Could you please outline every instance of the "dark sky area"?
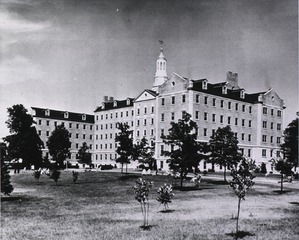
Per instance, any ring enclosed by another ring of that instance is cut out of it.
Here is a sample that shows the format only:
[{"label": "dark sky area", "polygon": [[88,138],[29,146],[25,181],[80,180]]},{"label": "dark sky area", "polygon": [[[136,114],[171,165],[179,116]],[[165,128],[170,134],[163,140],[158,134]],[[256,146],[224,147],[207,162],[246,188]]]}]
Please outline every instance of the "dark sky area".
[{"label": "dark sky area", "polygon": [[225,81],[227,71],[237,72],[239,76],[239,85],[249,93],[265,91],[272,87],[285,102],[286,108],[285,125],[295,118],[298,107],[298,4],[296,0],[165,0],[142,1],[138,0],[86,0],[82,1],[68,0],[23,0],[2,0],[0,7],[0,137],[8,134],[5,123],[7,119],[6,109],[14,104],[23,103],[28,109],[32,106],[88,113],[93,113],[97,105],[101,104],[104,95],[113,96],[118,99],[137,96],[143,89],[152,87],[155,71],[155,63],[159,53],[159,39],[164,41],[164,53],[167,59],[167,70],[169,76],[173,71],[182,76],[195,79],[206,78],[212,83]]}]

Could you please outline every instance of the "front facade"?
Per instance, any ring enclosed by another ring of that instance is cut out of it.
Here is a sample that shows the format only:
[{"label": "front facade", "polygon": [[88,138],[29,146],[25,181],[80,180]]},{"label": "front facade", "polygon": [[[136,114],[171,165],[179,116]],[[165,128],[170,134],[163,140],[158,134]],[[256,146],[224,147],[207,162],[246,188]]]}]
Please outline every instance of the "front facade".
[{"label": "front facade", "polygon": [[[111,97],[104,97],[104,101],[94,112],[94,116],[88,114],[88,122],[81,119],[78,123],[70,118],[65,118],[65,111],[59,120],[66,122],[67,126],[78,125],[82,132],[78,133],[74,127],[69,127],[72,135],[72,154],[76,152],[77,146],[86,141],[92,149],[92,161],[97,166],[107,164],[115,165],[117,144],[115,142],[115,137],[118,132],[117,122],[126,122],[133,131],[133,142],[138,143],[144,136],[151,146],[155,146],[155,157],[159,169],[168,170],[167,159],[160,153],[166,150],[172,150],[162,142],[161,136],[167,135],[172,122],[176,122],[183,117],[181,112],[185,111],[191,114],[192,120],[196,122],[198,127],[197,136],[197,141],[208,142],[211,136],[218,128],[230,125],[232,130],[238,138],[240,150],[244,155],[253,159],[259,164],[263,162],[267,165],[267,171],[274,170],[270,160],[280,156],[280,144],[282,139],[284,103],[272,88],[267,91],[255,93],[246,93],[244,89],[240,87],[237,73],[227,72],[226,81],[218,83],[209,83],[207,79],[189,79],[174,73],[167,77],[167,61],[161,49],[156,65],[156,72],[152,88],[144,90],[137,98],[128,98],[124,100],[115,100]],[[47,110],[35,108],[35,121],[46,121],[45,123],[37,126],[43,140],[45,139],[47,132],[51,132],[55,126],[56,119],[46,119],[45,114],[39,112]],[[211,169],[218,170],[223,169],[204,162],[200,162],[199,170],[207,170]],[[139,163],[134,163],[131,167],[135,167]],[[73,154],[70,159],[76,159]],[[82,124],[87,125],[85,130]]]}]

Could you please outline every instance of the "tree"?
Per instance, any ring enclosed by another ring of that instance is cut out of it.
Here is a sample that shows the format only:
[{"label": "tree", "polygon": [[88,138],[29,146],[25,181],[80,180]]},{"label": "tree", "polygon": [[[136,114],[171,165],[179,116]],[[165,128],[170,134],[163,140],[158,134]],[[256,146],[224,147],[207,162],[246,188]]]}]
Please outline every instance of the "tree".
[{"label": "tree", "polygon": [[238,166],[234,165],[232,167],[231,173],[232,177],[232,181],[228,184],[233,189],[235,193],[238,198],[238,210],[237,214],[236,231],[236,238],[238,235],[239,230],[238,229],[239,217],[241,202],[241,200],[245,200],[245,196],[248,189],[252,187],[254,184],[253,180],[255,177],[252,173],[255,167],[255,163],[251,159],[247,159],[244,157],[242,157],[241,161]]},{"label": "tree", "polygon": [[123,165],[126,164],[130,163],[130,159],[133,155],[133,146],[132,131],[128,129],[130,129],[129,125],[126,123],[118,123],[118,129],[120,132],[116,135],[115,140],[116,143],[118,143],[118,148],[117,146],[116,152],[119,156],[116,160],[116,162],[121,163],[121,173],[123,173]]},{"label": "tree", "polygon": [[88,147],[86,142],[85,141],[78,151],[78,160],[79,158],[78,162],[82,164],[85,164],[90,165],[92,163],[91,158],[91,153],[89,153],[89,147]]},{"label": "tree", "polygon": [[133,158],[134,160],[138,160],[141,163],[148,164],[150,169],[152,170],[156,169],[156,161],[154,157],[154,147],[149,146],[148,141],[144,136],[139,143],[133,145]]},{"label": "tree", "polygon": [[182,119],[179,119],[177,123],[171,121],[171,127],[169,130],[169,135],[163,137],[163,142],[172,147],[172,151],[164,151],[163,155],[164,155],[169,157],[168,161],[170,169],[172,169],[175,173],[179,173],[181,181],[181,189],[183,186],[183,180],[187,174],[193,167],[197,168],[200,160],[206,157],[202,154],[204,147],[204,143],[198,143],[196,140],[197,124],[191,120],[191,115],[184,111],[183,114]]},{"label": "tree", "polygon": [[144,218],[144,223],[142,227],[146,229],[147,228],[149,227],[148,223],[149,213],[149,198],[148,200],[150,190],[151,190],[153,183],[154,182],[147,182],[145,181],[141,178],[139,178],[136,182],[136,183],[133,187],[135,195],[135,199],[141,204],[142,213]]},{"label": "tree", "polygon": [[165,210],[163,211],[167,211],[168,207],[168,204],[171,203],[171,199],[172,199],[174,195],[172,191],[172,186],[167,184],[165,184],[159,188],[157,192],[158,194],[157,201],[164,205]]},{"label": "tree", "polygon": [[230,126],[225,126],[227,127],[221,128],[219,127],[216,131],[211,137],[209,143],[211,153],[210,156],[210,161],[214,164],[225,167],[224,168],[224,180],[226,183],[226,172],[227,168],[232,168],[238,164],[242,158],[242,156],[239,152],[238,141],[231,129]]},{"label": "tree", "polygon": [[64,160],[66,159],[70,152],[71,143],[70,140],[70,135],[67,129],[61,124],[56,126],[54,131],[52,133],[48,139],[47,144],[49,151],[50,155],[52,156],[53,160],[55,160],[58,167],[62,168]]},{"label": "tree", "polygon": [[298,126],[299,119],[298,118],[294,120],[293,120],[284,131],[284,142],[281,146],[282,151],[285,159],[286,159],[286,161],[292,164],[292,165],[295,169],[295,172],[298,165],[298,135],[299,131]]},{"label": "tree", "polygon": [[49,171],[51,172],[47,174],[50,178],[54,180],[57,186],[57,183],[61,173],[59,170],[55,169],[51,170],[53,171]]},{"label": "tree", "polygon": [[19,158],[23,159],[24,166],[29,167],[34,164],[36,168],[42,165],[42,149],[44,145],[42,141],[37,133],[36,128],[32,125],[35,123],[31,115],[27,113],[27,111],[22,104],[18,105],[14,105],[10,108],[8,108],[9,119],[6,122],[7,125],[11,134],[11,135],[5,137],[4,141],[8,143],[8,159],[10,160],[15,158]]},{"label": "tree", "polygon": [[0,144],[0,151],[1,169],[1,192],[6,195],[10,195],[10,194],[13,190],[14,189],[10,182],[10,176],[8,168],[8,166],[4,161],[6,157],[6,144],[2,142]]},{"label": "tree", "polygon": [[279,160],[275,162],[275,170],[280,172],[281,178],[281,192],[283,192],[283,176],[286,175],[291,175],[292,173],[291,169],[292,169],[293,164],[285,160],[281,159],[279,159]]}]

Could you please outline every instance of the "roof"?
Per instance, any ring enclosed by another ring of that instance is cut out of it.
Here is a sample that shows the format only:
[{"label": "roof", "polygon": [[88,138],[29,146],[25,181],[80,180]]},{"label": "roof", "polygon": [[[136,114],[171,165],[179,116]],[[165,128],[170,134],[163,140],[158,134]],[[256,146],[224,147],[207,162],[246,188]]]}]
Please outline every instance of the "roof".
[{"label": "roof", "polygon": [[[117,109],[126,107],[133,106],[133,104],[134,98],[128,98],[124,100],[117,100],[104,102],[103,101],[102,106],[98,106],[94,112],[107,111],[105,110]],[[127,103],[128,99],[130,101],[128,105]]]},{"label": "roof", "polygon": [[[94,120],[94,115],[79,113],[64,111],[50,109],[34,107],[30,107],[35,111],[35,115],[34,113],[33,117],[37,117],[44,118],[61,120],[70,121],[81,122],[92,123],[96,122]],[[50,115],[46,115],[46,110],[50,111]],[[68,116],[66,119],[65,115],[67,112]]]},{"label": "roof", "polygon": [[226,82],[214,83],[216,84],[207,83],[207,88],[203,90],[203,81],[207,79],[201,79],[199,80],[190,80],[193,82],[193,86],[190,89],[195,91],[202,92],[213,95],[236,100],[251,103],[255,103],[259,102],[258,97],[261,94],[265,94],[266,92],[253,93],[251,94],[245,93],[244,98],[241,98],[241,96],[240,92],[245,90],[243,88],[237,89],[227,89],[227,94],[222,93],[222,86],[226,86]]}]

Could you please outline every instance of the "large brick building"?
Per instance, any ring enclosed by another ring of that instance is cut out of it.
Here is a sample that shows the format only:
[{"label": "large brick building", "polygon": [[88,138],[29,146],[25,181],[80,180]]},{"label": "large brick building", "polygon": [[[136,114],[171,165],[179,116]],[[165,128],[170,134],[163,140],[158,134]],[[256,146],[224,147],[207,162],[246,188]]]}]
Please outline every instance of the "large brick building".
[{"label": "large brick building", "polygon": [[[155,156],[158,168],[167,169],[166,158],[160,154],[165,150],[171,150],[162,142],[161,135],[167,135],[171,121],[176,121],[182,117],[182,112],[186,111],[191,114],[193,120],[198,124],[197,141],[209,142],[210,137],[217,128],[230,125],[239,141],[239,146],[243,154],[253,159],[258,163],[265,162],[268,166],[268,170],[272,170],[270,160],[280,155],[280,145],[282,134],[284,102],[273,89],[256,93],[247,93],[239,84],[237,73],[227,72],[226,81],[218,83],[209,83],[207,79],[190,79],[174,73],[167,77],[167,61],[161,48],[156,64],[156,72],[152,88],[145,90],[135,98],[128,98],[124,100],[116,100],[111,97],[104,97],[103,103],[94,110],[95,116],[88,115],[88,121],[79,119],[65,118],[66,112],[61,112],[59,119],[69,123],[88,125],[88,131],[77,133],[75,129],[71,128],[73,146],[74,152],[79,141],[75,136],[84,134],[88,136],[80,141],[87,140],[93,151],[93,161],[95,165],[114,163],[117,157],[116,150],[115,136],[118,131],[117,122],[127,122],[133,132],[133,142],[138,142],[142,137],[146,137],[151,145],[155,146]],[[46,120],[48,116],[38,113],[46,109],[32,108],[36,111],[35,118]],[[201,161],[200,166],[201,170],[215,167]],[[52,131],[49,126],[42,124],[37,131]],[[55,125],[55,120],[50,124]]]}]

